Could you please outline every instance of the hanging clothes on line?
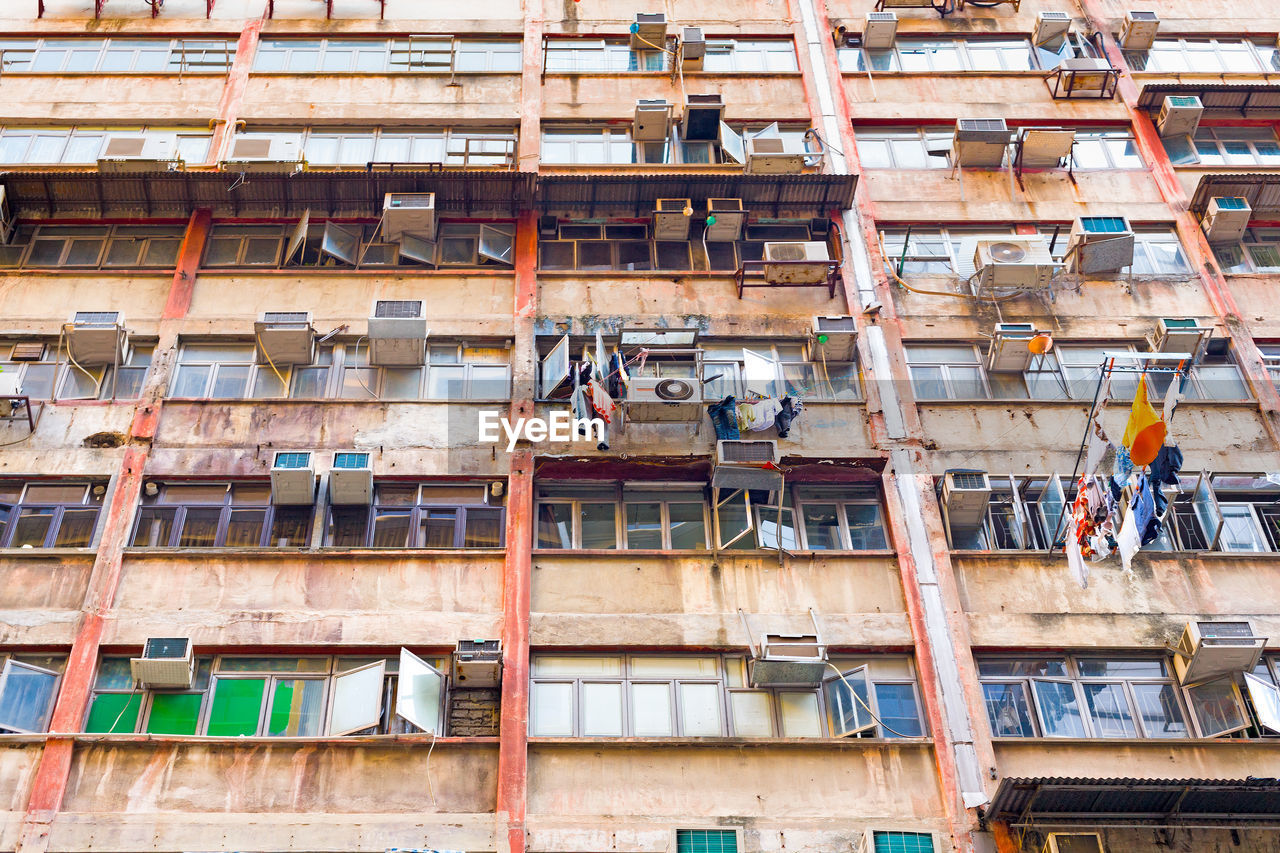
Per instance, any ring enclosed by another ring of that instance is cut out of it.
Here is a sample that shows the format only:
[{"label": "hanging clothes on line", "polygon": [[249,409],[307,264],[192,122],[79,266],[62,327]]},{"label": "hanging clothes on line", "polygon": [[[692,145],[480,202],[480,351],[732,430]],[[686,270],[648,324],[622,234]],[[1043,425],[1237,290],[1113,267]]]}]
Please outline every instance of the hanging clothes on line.
[{"label": "hanging clothes on line", "polygon": [[1163,445],[1167,426],[1148,401],[1146,377],[1140,377],[1122,442],[1129,451],[1130,458],[1135,466],[1144,467],[1153,461]]},{"label": "hanging clothes on line", "polygon": [[740,429],[737,414],[736,399],[731,395],[708,407],[708,413],[712,421],[715,434],[717,440],[740,440]]}]

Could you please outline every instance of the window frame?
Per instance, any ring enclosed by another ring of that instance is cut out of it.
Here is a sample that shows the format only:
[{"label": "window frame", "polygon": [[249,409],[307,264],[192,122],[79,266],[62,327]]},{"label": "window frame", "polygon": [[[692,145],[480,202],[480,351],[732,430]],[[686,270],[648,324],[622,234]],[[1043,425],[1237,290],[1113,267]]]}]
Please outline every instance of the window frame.
[{"label": "window frame", "polygon": [[[489,501],[488,483],[447,483],[428,481],[381,480],[374,483],[374,491],[368,506],[336,506],[330,503],[325,506],[323,543],[325,548],[345,548],[399,550],[440,550],[459,551],[504,549],[505,545],[507,507],[502,503],[464,503],[457,501],[427,500],[433,488],[449,487],[484,489],[484,500]],[[470,513],[497,513],[498,543],[466,546]],[[424,521],[430,520],[429,512],[454,512],[452,544],[447,546],[425,544]],[[405,513],[406,523],[405,544],[377,545],[379,512],[393,518]],[[339,535],[339,525],[347,523],[338,519],[339,514],[349,514],[354,521],[361,510],[365,510],[363,543],[355,545],[334,544]],[[404,488],[411,486],[416,489],[413,503],[379,502],[381,488]]]},{"label": "window frame", "polygon": [[[30,547],[37,549],[62,548],[95,548],[105,494],[106,482],[90,480],[83,481],[71,480],[6,479],[4,483],[22,483],[18,501],[11,503],[0,503],[0,547],[25,549],[27,543],[16,547],[12,543],[25,510],[52,511],[51,519],[40,544],[30,543]],[[68,511],[85,512],[89,510],[95,511],[94,521],[90,528],[88,541],[83,545],[56,545]],[[81,502],[59,501],[32,501],[27,499],[32,486],[75,486],[83,488]],[[104,495],[94,495],[94,489],[104,487]]]},{"label": "window frame", "polygon": [[[7,726],[0,727],[0,733],[33,734],[46,732],[59,696],[66,664],[66,656],[58,655],[26,655],[8,652],[0,654],[0,701],[4,698],[5,690],[12,670],[17,667],[54,678],[46,706],[43,712],[40,727],[33,729],[23,729]],[[32,662],[30,658],[55,659],[61,664],[61,669],[55,669]]]},{"label": "window frame", "polygon": [[[143,36],[106,38],[61,35],[55,38],[7,38],[0,40],[0,54],[21,53],[29,54],[21,59],[3,58],[3,74],[35,74],[150,75],[185,74],[228,74],[237,50],[236,39],[202,38],[158,38]],[[144,49],[142,42],[154,43],[156,54],[163,48],[165,52],[163,67],[138,69],[139,51]],[[127,69],[106,69],[102,67],[107,56],[113,49],[113,41],[117,50],[132,49],[134,53]],[[67,70],[66,66],[74,51],[86,55],[95,42],[97,49],[92,68]],[[41,51],[65,53],[58,68],[34,69]],[[203,56],[221,52],[225,59],[220,63],[204,61],[192,63],[185,58],[189,42]],[[82,43],[75,48],[67,46],[74,42]],[[24,62],[26,67],[11,67]]]},{"label": "window frame", "polygon": [[[256,52],[251,75],[341,75],[352,74],[375,75],[418,74],[518,74],[522,49],[520,38],[469,38],[441,34],[437,35],[412,35],[387,38],[353,36],[318,37],[314,36],[275,36],[263,39]],[[291,67],[295,51],[315,53],[314,67]],[[326,60],[349,52],[348,66],[344,68],[325,68]],[[424,62],[415,66],[414,57],[420,54],[424,57],[448,56],[448,62]],[[380,67],[360,67],[362,58],[372,58],[381,54]],[[477,56],[484,57],[483,68],[465,67]],[[497,57],[515,57],[511,67],[502,67]],[[282,57],[279,67],[265,67],[268,58]],[[496,51],[496,45],[514,46],[514,50]],[[460,57],[468,57],[468,62],[459,62]]]},{"label": "window frame", "polygon": [[[260,480],[176,480],[158,483],[160,489],[154,498],[143,497],[133,523],[128,548],[173,550],[182,549],[214,549],[309,548],[314,522],[314,505],[283,505],[274,503],[269,494],[260,502],[236,502],[236,486],[250,486],[269,487],[269,482]],[[189,513],[194,510],[210,510],[216,508],[220,513],[214,529],[214,541],[208,544],[182,545]],[[235,512],[262,512],[261,528],[256,544],[226,544]],[[225,487],[222,502],[204,502],[192,501],[168,503],[164,498],[169,488],[182,486]],[[305,516],[306,524],[300,536],[301,541],[282,545],[272,545],[273,534],[278,516],[290,512]],[[150,509],[163,524],[163,511],[172,510],[172,515],[168,516],[170,528],[168,539],[165,544],[137,543]]]}]

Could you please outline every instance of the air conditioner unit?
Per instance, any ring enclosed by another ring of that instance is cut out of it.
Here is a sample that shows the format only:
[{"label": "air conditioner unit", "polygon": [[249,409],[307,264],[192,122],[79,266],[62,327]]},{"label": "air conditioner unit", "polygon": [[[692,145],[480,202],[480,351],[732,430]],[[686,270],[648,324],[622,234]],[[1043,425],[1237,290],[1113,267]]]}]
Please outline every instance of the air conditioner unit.
[{"label": "air conditioner unit", "polygon": [[636,102],[633,120],[632,139],[637,142],[666,141],[670,134],[673,105],[663,99],[641,99]]},{"label": "air conditioner unit", "polygon": [[1032,323],[997,323],[992,336],[988,354],[988,370],[995,372],[1022,372],[1031,365],[1033,354],[1027,344],[1040,332]]},{"label": "air conditioner unit", "polygon": [[1129,223],[1124,217],[1080,217],[1075,220],[1068,242],[1068,263],[1071,272],[1085,274],[1115,272],[1133,264],[1135,237]]},{"label": "air conditioner unit", "polygon": [[1242,238],[1248,226],[1252,211],[1247,199],[1239,197],[1215,197],[1211,199],[1201,224],[1208,242],[1233,242]]},{"label": "air conditioner unit", "polygon": [[698,422],[704,417],[701,382],[693,378],[675,378],[633,377],[625,405],[625,413],[628,421],[640,423]]},{"label": "air conditioner unit", "polygon": [[1046,837],[1041,853],[1106,853],[1102,843],[1100,834],[1096,833],[1060,832],[1049,832]]},{"label": "air conditioner unit", "polygon": [[[714,242],[735,241],[741,239],[748,215],[744,209],[742,200],[738,198],[708,198],[707,203],[708,222],[705,232],[705,240]],[[714,223],[710,222],[713,217]]]},{"label": "air conditioner unit", "polygon": [[711,484],[714,489],[722,490],[751,489],[771,492],[781,490],[783,483],[783,474],[779,466],[781,460],[775,440],[747,440],[717,440],[717,462],[713,467]]},{"label": "air conditioner unit", "polygon": [[302,153],[300,141],[293,139],[253,138],[236,138],[233,143],[231,157],[219,164],[221,170],[245,173],[289,173],[305,170],[307,165]]},{"label": "air conditioner unit", "polygon": [[426,341],[428,334],[423,302],[419,300],[378,300],[374,304],[372,313],[368,321],[369,359],[371,364],[389,366],[412,366],[425,364]]},{"label": "air conditioner unit", "polygon": [[118,312],[76,312],[65,330],[69,356],[81,365],[125,364],[129,355],[128,336],[122,315]]},{"label": "air conditioner unit", "polygon": [[686,26],[681,29],[680,46],[680,55],[686,69],[695,70],[701,69],[703,60],[705,56],[705,37],[701,27]]},{"label": "air conditioner unit", "polygon": [[976,281],[980,288],[1038,290],[1046,288],[1058,268],[1043,237],[1001,237],[985,240],[980,240],[976,243],[974,265],[977,272]]},{"label": "air conditioner unit", "polygon": [[1197,130],[1203,113],[1203,104],[1198,96],[1171,96],[1166,97],[1162,103],[1157,121],[1158,135],[1165,137],[1194,134]]},{"label": "air conditioner unit", "polygon": [[1266,638],[1255,636],[1249,623],[1242,621],[1190,621],[1185,627],[1173,659],[1175,670],[1181,684],[1199,683],[1225,674],[1253,671],[1267,642]]},{"label": "air conditioner unit", "polygon": [[313,503],[314,496],[315,474],[311,461],[312,454],[308,451],[294,452],[277,452],[270,472],[271,484],[271,499],[273,504],[284,505],[307,505]]},{"label": "air conditioner unit", "polygon": [[384,197],[384,205],[382,217],[381,236],[384,241],[397,241],[405,231],[418,234],[428,239],[433,239],[435,234],[435,193],[387,193]]},{"label": "air conditioner unit", "polygon": [[495,688],[500,685],[502,672],[502,650],[501,641],[496,639],[460,640],[452,657],[454,688],[473,689]]},{"label": "air conditioner unit", "polygon": [[311,312],[264,312],[260,320],[254,323],[255,336],[258,346],[258,362],[276,365],[311,364],[314,354],[315,331],[311,326]]},{"label": "air conditioner unit", "polygon": [[817,284],[828,280],[831,266],[827,243],[819,241],[802,242],[765,242],[764,247],[764,279],[772,284]]},{"label": "air conditioner unit", "polygon": [[181,170],[185,164],[176,154],[176,145],[172,139],[137,136],[115,136],[108,139],[103,154],[97,161],[99,171],[113,173],[137,173]]},{"label": "air conditioner unit", "polygon": [[761,637],[759,652],[749,662],[749,676],[752,687],[813,687],[822,683],[829,669],[826,647],[817,634],[766,634]]},{"label": "air conditioner unit", "polygon": [[1075,131],[1069,129],[1047,128],[1024,128],[1018,134],[1018,161],[1023,168],[1059,168],[1072,154],[1074,149]]},{"label": "air conditioner unit", "polygon": [[1042,11],[1038,13],[1032,36],[1033,45],[1043,45],[1065,35],[1070,31],[1072,19],[1068,13],[1059,11]]},{"label": "air conditioner unit", "polygon": [[1121,45],[1124,50],[1139,51],[1145,51],[1151,48],[1155,40],[1159,27],[1159,19],[1155,12],[1131,10],[1126,13],[1125,20],[1121,35]]},{"label": "air conditioner unit", "polygon": [[665,14],[660,12],[636,13],[634,21],[630,28],[630,49],[642,51],[655,49],[666,50],[667,22]]},{"label": "air conditioner unit", "polygon": [[892,47],[895,41],[898,22],[897,14],[889,10],[879,12],[870,12],[866,15],[862,37],[862,48],[870,50],[886,50]]},{"label": "air conditioner unit", "polygon": [[953,529],[971,529],[980,526],[986,515],[992,492],[987,472],[975,471],[947,471],[944,476],[942,487],[942,502],[946,512],[947,520]]},{"label": "air conditioner unit", "polygon": [[854,360],[856,347],[857,327],[854,317],[847,315],[829,315],[814,317],[811,339],[816,359],[838,362],[850,362]]},{"label": "air conditioner unit", "polygon": [[21,389],[19,377],[15,372],[0,372],[0,418],[7,418],[12,416],[17,403],[14,399],[5,399],[21,396]]},{"label": "air conditioner unit", "polygon": [[690,198],[664,199],[656,199],[656,206],[652,215],[654,240],[688,241],[692,215],[692,207]]},{"label": "air conditioner unit", "polygon": [[681,126],[681,137],[687,141],[704,141],[717,142],[720,138],[720,127],[724,112],[725,106],[720,94],[689,94],[686,98]]},{"label": "air conditioner unit", "polygon": [[1188,353],[1194,358],[1198,358],[1204,345],[1213,334],[1213,326],[1202,326],[1199,321],[1193,318],[1159,318],[1151,343],[1153,351],[1165,353]]},{"label": "air conditioner unit", "polygon": [[958,119],[956,132],[953,143],[952,156],[953,163],[963,166],[998,167],[1003,164],[1010,140],[1010,132],[1004,119]]},{"label": "air conditioner unit", "polygon": [[194,675],[194,658],[189,638],[148,638],[145,643],[142,658],[131,658],[131,674],[136,686],[143,688],[172,688],[190,689]]},{"label": "air conditioner unit", "polygon": [[329,498],[331,503],[337,505],[369,505],[374,484],[369,452],[335,452],[329,476]]},{"label": "air conditioner unit", "polygon": [[805,158],[810,153],[805,150],[803,141],[791,137],[773,136],[755,136],[747,135],[745,139],[746,174],[801,174],[805,166]]},{"label": "air conditioner unit", "polygon": [[781,462],[776,440],[717,440],[717,465],[775,466]]},{"label": "air conditioner unit", "polygon": [[1105,92],[1114,70],[1107,59],[1090,57],[1074,57],[1062,61],[1058,67],[1059,71],[1071,72],[1071,91],[1076,92]]}]

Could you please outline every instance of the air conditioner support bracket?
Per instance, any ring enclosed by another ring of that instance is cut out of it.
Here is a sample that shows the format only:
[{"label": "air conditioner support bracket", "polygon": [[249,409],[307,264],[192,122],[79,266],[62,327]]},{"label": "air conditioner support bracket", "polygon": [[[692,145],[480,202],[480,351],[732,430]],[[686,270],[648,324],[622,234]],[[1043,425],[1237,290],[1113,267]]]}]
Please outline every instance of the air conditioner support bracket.
[{"label": "air conditioner support bracket", "polygon": [[[28,435],[33,434],[36,427],[37,420],[33,411],[32,403],[29,397],[24,395],[6,395],[0,397],[0,401],[6,402],[13,411],[9,416],[0,416],[0,423],[7,422],[15,422],[21,420],[26,420],[28,427]],[[42,413],[44,404],[42,402],[41,407]]]},{"label": "air conditioner support bracket", "polygon": [[[1114,99],[1118,84],[1120,72],[1114,68],[1106,69],[1073,69],[1057,68],[1048,72],[1045,77],[1053,99],[1067,99],[1089,97],[1100,99]],[[1105,75],[1101,87],[1079,88],[1077,77],[1085,79],[1098,75]]]},{"label": "air conditioner support bracket", "polygon": [[[741,266],[735,273],[735,280],[739,299],[743,298],[743,291],[747,288],[774,288],[827,287],[829,298],[834,298],[839,272],[839,260],[821,261],[762,261],[743,261]],[[770,283],[762,279],[765,267],[789,266],[807,267],[824,262],[827,266],[827,275],[824,281],[813,283]],[[750,272],[751,278],[747,277]]]}]

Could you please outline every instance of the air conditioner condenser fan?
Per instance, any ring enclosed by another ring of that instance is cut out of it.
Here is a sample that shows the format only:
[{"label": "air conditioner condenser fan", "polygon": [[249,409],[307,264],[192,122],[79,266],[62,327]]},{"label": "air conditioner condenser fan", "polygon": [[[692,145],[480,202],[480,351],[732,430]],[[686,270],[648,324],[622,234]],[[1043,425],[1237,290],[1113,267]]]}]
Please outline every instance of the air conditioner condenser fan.
[{"label": "air conditioner condenser fan", "polygon": [[682,379],[665,379],[656,384],[654,391],[660,399],[673,401],[686,400],[693,398],[695,389],[691,381]]}]

